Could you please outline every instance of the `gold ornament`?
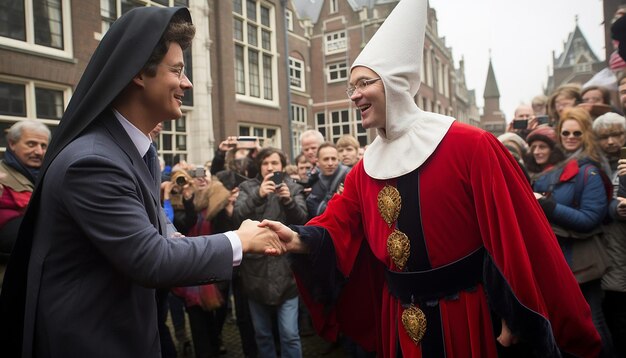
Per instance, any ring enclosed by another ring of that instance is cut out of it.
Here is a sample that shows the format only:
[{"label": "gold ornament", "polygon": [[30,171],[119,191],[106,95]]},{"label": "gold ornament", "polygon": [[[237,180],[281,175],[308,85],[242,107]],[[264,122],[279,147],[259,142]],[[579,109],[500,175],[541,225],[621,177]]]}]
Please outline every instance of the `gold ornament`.
[{"label": "gold ornament", "polygon": [[402,323],[407,333],[416,345],[421,341],[426,331],[427,322],[424,312],[412,304],[411,303],[410,307],[404,310],[401,316]]},{"label": "gold ornament", "polygon": [[396,229],[390,234],[387,240],[387,250],[394,263],[399,270],[403,270],[406,263],[409,257],[410,253],[410,241],[408,237],[402,232]]},{"label": "gold ornament", "polygon": [[399,192],[394,186],[384,185],[386,186],[379,191],[377,199],[378,209],[382,217],[389,227],[397,220],[400,212],[401,206],[401,197]]}]

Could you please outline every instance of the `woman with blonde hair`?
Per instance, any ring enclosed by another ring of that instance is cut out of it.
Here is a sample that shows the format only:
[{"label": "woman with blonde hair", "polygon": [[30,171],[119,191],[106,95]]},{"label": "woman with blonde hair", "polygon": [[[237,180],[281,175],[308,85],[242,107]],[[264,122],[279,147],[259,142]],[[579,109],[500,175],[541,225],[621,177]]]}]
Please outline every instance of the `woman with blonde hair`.
[{"label": "woman with blonde hair", "polygon": [[[603,220],[606,216],[611,191],[610,182],[601,168],[602,157],[596,142],[589,113],[584,108],[570,108],[562,112],[557,128],[558,142],[566,155],[565,160],[551,169],[542,171],[533,181],[532,187],[536,197],[553,229],[566,261],[579,284],[581,290],[591,309],[592,320],[603,341],[603,352],[601,357],[612,357],[613,348],[611,338],[602,309],[602,296],[601,279],[609,264],[607,255],[601,237]],[[541,138],[531,133],[530,141]]]},{"label": "woman with blonde hair", "polygon": [[592,128],[592,121],[589,112],[582,108],[568,108],[562,112],[560,121],[558,122],[556,130],[559,136],[559,144],[569,158],[575,157],[580,158],[586,157],[595,163],[600,169],[604,160],[595,135]]}]

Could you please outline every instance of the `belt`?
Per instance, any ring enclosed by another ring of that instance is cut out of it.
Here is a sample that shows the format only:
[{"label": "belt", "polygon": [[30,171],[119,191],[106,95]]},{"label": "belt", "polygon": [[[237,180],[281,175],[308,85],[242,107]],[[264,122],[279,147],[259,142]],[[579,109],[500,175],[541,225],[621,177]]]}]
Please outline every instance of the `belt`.
[{"label": "belt", "polygon": [[433,269],[424,271],[404,272],[398,272],[386,270],[386,278],[391,295],[397,298],[404,304],[408,304],[433,300],[453,295],[459,292],[473,287],[482,282],[483,264],[485,250],[483,246],[468,255],[452,263]]}]

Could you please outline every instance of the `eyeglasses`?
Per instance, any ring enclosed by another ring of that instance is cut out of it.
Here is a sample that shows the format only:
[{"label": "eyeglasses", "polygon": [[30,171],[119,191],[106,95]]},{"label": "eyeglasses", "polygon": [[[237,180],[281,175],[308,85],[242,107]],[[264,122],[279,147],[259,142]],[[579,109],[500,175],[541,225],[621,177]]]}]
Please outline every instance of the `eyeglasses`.
[{"label": "eyeglasses", "polygon": [[176,74],[179,80],[181,80],[185,77],[186,77],[185,67],[183,66],[175,66],[163,65],[169,68],[172,72]]},{"label": "eyeglasses", "polygon": [[561,134],[561,136],[566,137],[570,137],[568,136],[572,135],[577,138],[582,136],[582,132],[580,131],[572,131],[574,132],[566,131],[562,131]]},{"label": "eyeglasses", "polygon": [[348,99],[352,97],[356,91],[362,92],[367,86],[376,82],[377,81],[381,80],[381,78],[376,78],[372,79],[360,79],[360,80],[356,82],[355,86],[348,87],[346,90],[346,94],[348,95]]}]

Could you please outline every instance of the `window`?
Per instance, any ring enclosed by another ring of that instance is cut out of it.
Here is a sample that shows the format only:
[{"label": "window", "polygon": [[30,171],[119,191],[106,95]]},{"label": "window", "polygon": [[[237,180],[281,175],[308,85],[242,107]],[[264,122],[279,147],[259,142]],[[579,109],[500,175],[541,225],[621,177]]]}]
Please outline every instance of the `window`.
[{"label": "window", "polygon": [[166,164],[172,166],[176,164],[182,160],[186,160],[188,153],[187,139],[188,135],[187,130],[187,114],[184,112],[182,117],[175,120],[163,122],[163,128],[157,139],[155,139],[159,153],[163,158]]},{"label": "window", "polygon": [[276,148],[281,149],[282,145],[281,144],[280,131],[278,127],[272,127],[266,126],[256,125],[239,124],[239,136],[254,136],[259,138],[259,142],[262,147],[272,147]]},{"label": "window", "polygon": [[338,10],[338,1],[336,0],[330,0],[329,2],[330,10],[330,14],[333,14],[337,12]]},{"label": "window", "polygon": [[328,55],[336,53],[345,52],[347,49],[347,36],[345,31],[341,31],[337,32],[330,33],[325,35],[325,54]]},{"label": "window", "polygon": [[297,90],[304,91],[305,89],[305,81],[304,66],[304,62],[293,57],[289,57],[289,65],[290,83],[290,87]]},{"label": "window", "polygon": [[306,107],[301,105],[294,104],[291,105],[292,131],[292,142],[294,146],[294,153],[301,153],[300,136],[307,128],[307,111]]},{"label": "window", "polygon": [[[33,119],[40,120],[54,130],[63,114],[65,106],[70,96],[70,88],[53,84],[29,80],[10,77],[0,77],[0,133],[4,133],[12,125],[16,122],[25,119]],[[5,135],[0,135],[0,151],[4,151],[6,147]]]},{"label": "window", "polygon": [[326,115],[324,112],[316,113],[316,129],[322,133],[326,139],[335,142],[343,135],[347,134],[354,135],[362,146],[368,144],[367,132],[365,128],[363,128],[360,113],[358,110],[352,112],[352,116],[350,116],[350,111],[346,109],[346,110],[331,111]]},{"label": "window", "polygon": [[346,62],[336,63],[327,65],[327,82],[330,83],[342,81],[342,82],[348,79],[348,66]]},{"label": "window", "polygon": [[189,0],[100,0],[102,25],[101,34],[103,35],[109,28],[112,23],[119,17],[136,7],[151,6],[158,6],[162,7],[175,6],[189,7]]},{"label": "window", "polygon": [[5,0],[0,2],[0,45],[17,48],[24,50],[65,58],[72,58],[72,48],[70,16],[70,0]]},{"label": "window", "polygon": [[235,81],[237,94],[253,101],[268,102],[275,103],[276,62],[274,12],[274,8],[259,1],[251,0],[244,1],[240,0],[233,0],[235,55]]},{"label": "window", "polygon": [[286,18],[287,28],[289,31],[293,31],[293,12],[287,9],[286,8],[285,14]]}]

